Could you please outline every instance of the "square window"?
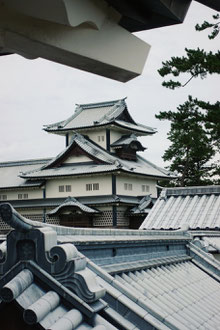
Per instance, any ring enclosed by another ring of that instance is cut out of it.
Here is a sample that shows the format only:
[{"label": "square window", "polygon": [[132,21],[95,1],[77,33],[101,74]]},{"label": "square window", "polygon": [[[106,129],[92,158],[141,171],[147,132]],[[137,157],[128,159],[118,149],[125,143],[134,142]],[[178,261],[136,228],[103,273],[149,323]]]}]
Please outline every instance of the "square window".
[{"label": "square window", "polygon": [[7,200],[7,195],[0,195],[0,199],[3,200]]},{"label": "square window", "polygon": [[26,192],[23,196],[24,199],[28,199],[28,194]]},{"label": "square window", "polygon": [[98,136],[98,142],[102,142],[100,141],[104,142],[105,141],[105,137],[102,135],[103,136]]},{"label": "square window", "polygon": [[92,189],[92,184],[86,184],[86,191],[91,191]]},{"label": "square window", "polygon": [[60,185],[62,186],[59,186],[59,192],[64,192],[64,185]]},{"label": "square window", "polygon": [[71,185],[66,185],[66,192],[71,192]]},{"label": "square window", "polygon": [[94,183],[93,186],[93,190],[99,190],[99,183]]},{"label": "square window", "polygon": [[124,183],[124,189],[126,190],[130,190],[131,192],[132,188],[132,184],[130,183]]},{"label": "square window", "polygon": [[142,185],[142,192],[149,192],[150,190],[150,189],[149,185]]},{"label": "square window", "polygon": [[18,194],[18,199],[22,199],[22,194]]}]

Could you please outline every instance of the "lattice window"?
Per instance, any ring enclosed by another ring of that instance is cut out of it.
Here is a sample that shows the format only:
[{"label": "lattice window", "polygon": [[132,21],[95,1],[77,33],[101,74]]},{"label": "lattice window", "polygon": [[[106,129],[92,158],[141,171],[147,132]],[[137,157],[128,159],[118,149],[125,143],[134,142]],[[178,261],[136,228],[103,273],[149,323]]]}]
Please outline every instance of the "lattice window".
[{"label": "lattice window", "polygon": [[132,184],[130,183],[124,183],[124,190],[129,190],[130,192],[133,188]]},{"label": "lattice window", "polygon": [[86,191],[92,191],[92,184],[86,184]]},{"label": "lattice window", "polygon": [[89,183],[91,184],[86,184],[86,191],[99,190],[99,183]]},{"label": "lattice window", "polygon": [[7,200],[7,195],[3,194],[4,195],[0,195],[0,200]]},{"label": "lattice window", "polygon": [[98,136],[98,142],[104,142],[105,138],[103,134],[102,136]]},{"label": "lattice window", "polygon": [[65,188],[66,188],[66,192],[71,192],[71,185],[66,185]]},{"label": "lattice window", "polygon": [[60,185],[59,188],[59,192],[64,192],[64,185]]},{"label": "lattice window", "polygon": [[142,185],[142,192],[149,192],[150,190],[150,186],[148,185]]},{"label": "lattice window", "polygon": [[99,190],[99,183],[93,183],[93,190]]}]

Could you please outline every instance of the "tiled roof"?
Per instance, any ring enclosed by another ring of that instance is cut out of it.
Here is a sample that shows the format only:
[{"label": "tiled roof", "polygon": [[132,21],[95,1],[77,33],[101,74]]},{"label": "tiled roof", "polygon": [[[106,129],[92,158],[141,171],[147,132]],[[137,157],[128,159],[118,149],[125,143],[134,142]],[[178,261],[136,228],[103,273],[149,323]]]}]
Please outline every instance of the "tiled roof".
[{"label": "tiled roof", "polygon": [[205,245],[208,249],[208,251],[214,251],[220,253],[220,235],[218,236],[211,236],[203,237],[203,239],[202,239]]},{"label": "tiled roof", "polygon": [[112,148],[116,148],[124,146],[128,146],[133,142],[138,143],[139,147],[139,149],[143,151],[145,149],[137,139],[137,137],[133,134],[129,135],[125,135],[123,136],[119,139],[113,143],[111,145]]},{"label": "tiled roof", "polygon": [[[119,314],[123,315],[130,321],[135,320],[134,323],[138,329],[143,329],[147,328],[145,321],[155,326],[156,329],[179,329],[183,330],[194,329],[218,329],[220,308],[220,264],[192,243],[184,247],[183,242],[173,246],[171,242],[171,236],[169,242],[168,235],[164,237],[164,242],[168,248],[165,249],[158,245],[163,242],[155,244],[152,239],[147,245],[131,236],[126,243],[122,240],[123,236],[123,232],[119,235],[118,240],[112,241],[113,246],[116,251],[114,256],[107,253],[89,252],[90,258],[88,266],[93,272],[97,274],[96,278],[99,284],[107,290],[105,301],[108,302],[111,309],[116,309]],[[125,253],[122,253],[119,243],[120,239]],[[181,232],[174,233],[173,239]],[[136,236],[140,235],[142,231],[139,231]],[[142,316],[139,320],[137,315]],[[147,231],[144,236],[147,237]],[[155,233],[152,238],[157,234]]]},{"label": "tiled roof", "polygon": [[175,188],[169,188],[162,191],[161,195],[140,228],[143,229],[177,229],[186,224],[188,225],[190,229],[204,229],[211,230],[220,229],[220,186],[210,186],[206,187],[197,187]]},{"label": "tiled roof", "polygon": [[21,188],[38,186],[42,184],[42,182],[33,182],[35,181],[29,182],[20,177],[19,174],[22,172],[30,171],[35,170],[41,166],[49,161],[50,159],[46,158],[48,159],[41,159],[22,161],[16,161],[0,163],[0,189],[19,187]]},{"label": "tiled roof", "polygon": [[[107,204],[113,204],[118,203],[122,204],[133,205],[137,204],[138,206],[139,200],[140,198],[134,196],[130,196],[106,195],[104,196],[99,196],[81,197],[77,197],[77,200],[81,203],[93,207],[93,205],[98,206],[104,205]],[[38,199],[8,200],[14,208],[28,208],[32,207],[36,208],[49,207],[55,208],[64,202],[65,198],[47,198],[45,199],[41,198],[43,199]]]},{"label": "tiled roof", "polygon": [[[13,247],[5,252],[5,244],[2,252],[7,261],[0,260],[0,294],[5,303],[15,300],[24,312],[24,321],[28,323],[37,321],[43,329],[66,330],[65,320],[78,330],[83,329],[90,329],[91,325],[95,329],[159,329],[163,330],[218,329],[220,322],[220,263],[200,248],[201,242],[194,240],[187,231],[170,231],[120,230],[91,228],[85,229],[54,226],[47,226],[22,218],[18,221],[19,215],[15,212],[16,218],[12,220],[17,229],[8,234],[6,247]],[[26,247],[30,240],[34,240],[36,256]],[[3,206],[1,213],[8,220],[9,213]],[[21,231],[21,222],[32,227]],[[57,257],[53,260],[44,257],[44,253],[49,252],[50,258]],[[58,245],[54,230],[59,234]],[[25,269],[21,267],[22,274],[18,271],[22,264]],[[19,253],[13,251],[20,248]]]},{"label": "tiled roof", "polygon": [[[17,303],[24,312],[23,317],[25,322],[31,326],[32,326],[36,323],[40,324],[42,329],[52,329],[50,330],[66,329],[66,323],[74,324],[74,330],[83,327],[86,329],[93,329],[94,327],[89,324],[81,311],[77,308],[70,308],[63,304],[63,298],[55,290],[48,291],[40,283],[34,280],[35,278],[33,273],[29,269],[25,269],[14,277],[11,283],[19,294],[15,299]],[[99,319],[97,317],[96,325],[101,324]],[[25,285],[25,289],[21,291],[21,284]],[[67,289],[65,294],[70,294]],[[65,287],[63,287],[64,293],[65,291]],[[4,287],[7,288],[9,284]],[[54,285],[56,282],[54,279]]]},{"label": "tiled roof", "polygon": [[165,173],[166,172],[158,168],[151,166],[152,164],[138,157],[137,162],[120,160],[119,164],[122,166],[118,166],[118,163],[114,164],[109,164],[105,165],[99,164],[78,164],[65,166],[61,166],[56,168],[46,169],[41,169],[31,172],[22,173],[21,176],[24,178],[36,178],[34,179],[40,178],[40,179],[52,177],[67,176],[71,176],[89,174],[95,174],[119,171],[140,175],[143,175],[153,177],[165,178],[172,177]]},{"label": "tiled roof", "polygon": [[220,320],[219,316],[220,312],[220,288],[219,283],[203,272],[190,261],[182,262],[168,265],[156,266],[149,269],[124,273],[119,275],[115,275],[115,279],[122,284],[139,299],[141,305],[153,309],[163,318],[163,322],[168,326],[173,326],[178,329],[215,329],[218,327]]},{"label": "tiled roof", "polygon": [[114,123],[119,126],[123,127],[129,130],[135,130],[138,132],[145,134],[152,134],[156,132],[153,128],[136,123],[127,112],[128,119],[130,121],[120,120],[120,115],[125,111],[127,111],[127,106],[124,98],[120,100],[118,100],[107,102],[88,104],[77,105],[76,109],[74,114],[66,120],[49,125],[45,125],[44,129],[49,132],[53,132],[73,130],[92,127],[97,127]]},{"label": "tiled roof", "polygon": [[152,198],[148,195],[146,196],[145,196],[140,200],[139,205],[138,205],[134,207],[130,210],[130,213],[134,215],[139,214],[137,215],[142,214],[148,214],[150,211],[151,207],[150,207],[153,202]]},{"label": "tiled roof", "polygon": [[81,203],[76,199],[72,197],[68,197],[66,200],[57,207],[51,211],[46,214],[50,215],[54,215],[58,212],[63,208],[67,208],[65,207],[72,208],[77,208],[84,212],[84,213],[95,214],[93,213],[98,213],[100,212],[96,210]]},{"label": "tiled roof", "polygon": [[[91,141],[85,138],[79,134],[75,134],[72,139],[70,145],[61,153],[56,157],[39,169],[24,173],[22,173],[20,177],[33,179],[42,178],[64,176],[70,176],[88,174],[92,174],[119,171],[123,171],[129,173],[154,177],[166,178],[171,177],[171,173],[168,171],[157,166],[143,158],[138,155],[136,161],[128,160],[123,160],[109,153]],[[91,162],[80,164],[79,163],[73,164],[63,164],[65,166],[53,167],[54,164],[66,154],[67,154],[74,144],[75,143],[90,156],[96,159],[100,162],[102,162],[102,164],[91,163]]]}]

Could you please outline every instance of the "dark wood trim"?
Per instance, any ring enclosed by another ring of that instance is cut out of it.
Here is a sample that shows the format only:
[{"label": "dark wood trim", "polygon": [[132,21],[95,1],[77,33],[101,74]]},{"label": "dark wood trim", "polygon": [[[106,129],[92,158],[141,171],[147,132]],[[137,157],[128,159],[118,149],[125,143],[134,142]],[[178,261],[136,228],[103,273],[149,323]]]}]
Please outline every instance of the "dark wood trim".
[{"label": "dark wood trim", "polygon": [[46,223],[46,209],[44,207],[43,212],[43,222]]},{"label": "dark wood trim", "polygon": [[69,133],[66,133],[66,148],[69,144]]},{"label": "dark wood trim", "polygon": [[114,205],[112,208],[112,212],[113,222],[113,227],[117,227],[117,206]]},{"label": "dark wood trim", "polygon": [[110,152],[110,130],[108,127],[106,130],[106,150]]},{"label": "dark wood trim", "polygon": [[116,193],[116,175],[112,174],[112,194],[115,195],[116,195],[117,191]]}]

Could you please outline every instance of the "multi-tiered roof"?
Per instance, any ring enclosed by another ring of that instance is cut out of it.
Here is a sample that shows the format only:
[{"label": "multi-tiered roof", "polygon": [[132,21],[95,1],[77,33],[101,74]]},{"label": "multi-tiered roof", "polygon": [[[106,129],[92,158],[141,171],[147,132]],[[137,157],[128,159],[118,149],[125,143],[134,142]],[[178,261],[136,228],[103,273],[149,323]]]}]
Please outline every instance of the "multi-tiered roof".
[{"label": "multi-tiered roof", "polygon": [[51,133],[60,134],[65,134],[73,130],[79,132],[86,129],[95,129],[105,127],[116,127],[120,128],[125,131],[134,133],[137,135],[147,135],[156,133],[156,130],[152,128],[135,122],[129,113],[126,104],[125,99],[117,100],[106,102],[87,104],[81,104],[76,106],[75,113],[67,119],[53,124],[44,126],[44,130]]},{"label": "multi-tiered roof", "polygon": [[[128,111],[125,99],[121,99],[107,102],[77,105],[75,112],[72,116],[65,120],[44,127],[45,131],[52,133],[63,135],[70,133],[72,134],[67,147],[57,156],[37,170],[29,171],[21,174],[21,178],[32,179],[36,179],[49,178],[61,176],[69,176],[116,172],[122,172],[164,179],[170,177],[170,173],[140,156],[135,153],[138,151],[144,151],[145,149],[137,139],[137,136],[150,135],[157,133],[155,129],[135,122]],[[112,130],[117,129],[120,133],[120,138],[112,143],[109,147],[110,151],[105,149],[83,134],[92,130],[97,130],[101,128],[109,128]],[[61,166],[67,159],[76,153],[77,148],[77,152],[87,156],[90,161],[83,163],[69,163]],[[121,156],[121,149],[129,150],[129,157]]]}]

